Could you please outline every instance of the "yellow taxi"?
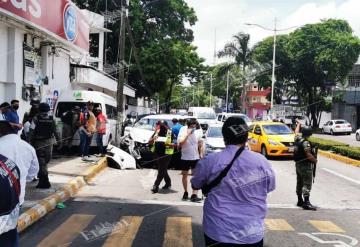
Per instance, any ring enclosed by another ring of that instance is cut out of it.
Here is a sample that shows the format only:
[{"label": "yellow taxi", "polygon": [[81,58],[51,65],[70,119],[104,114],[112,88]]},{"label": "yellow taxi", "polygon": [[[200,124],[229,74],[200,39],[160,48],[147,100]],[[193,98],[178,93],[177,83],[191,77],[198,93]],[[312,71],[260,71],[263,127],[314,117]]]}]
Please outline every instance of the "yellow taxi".
[{"label": "yellow taxi", "polygon": [[259,152],[266,156],[292,156],[294,152],[294,143],[295,135],[293,131],[286,125],[282,123],[278,122],[271,122],[265,121],[263,122],[256,122],[249,126],[249,138],[248,143],[252,151]]}]

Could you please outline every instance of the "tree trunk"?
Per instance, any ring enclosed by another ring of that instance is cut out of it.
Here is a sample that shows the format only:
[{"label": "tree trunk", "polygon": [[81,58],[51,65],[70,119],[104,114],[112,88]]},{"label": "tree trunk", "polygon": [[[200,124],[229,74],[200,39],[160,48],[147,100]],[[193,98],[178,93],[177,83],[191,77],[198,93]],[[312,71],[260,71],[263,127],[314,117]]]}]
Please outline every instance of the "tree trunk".
[{"label": "tree trunk", "polygon": [[171,81],[170,85],[169,90],[165,99],[165,107],[166,105],[165,111],[166,113],[170,113],[171,105],[171,98],[174,84],[174,80],[171,80]]}]

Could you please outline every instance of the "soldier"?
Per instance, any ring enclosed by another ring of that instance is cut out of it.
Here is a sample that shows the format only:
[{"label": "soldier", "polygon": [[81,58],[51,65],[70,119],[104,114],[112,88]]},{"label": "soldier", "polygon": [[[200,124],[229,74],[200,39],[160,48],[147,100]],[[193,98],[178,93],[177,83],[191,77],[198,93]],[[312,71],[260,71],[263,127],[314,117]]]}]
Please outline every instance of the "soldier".
[{"label": "soldier", "polygon": [[[295,144],[294,159],[296,163],[296,167],[297,181],[296,191],[298,198],[297,206],[301,207],[306,210],[316,210],[316,207],[310,203],[310,192],[312,187],[313,179],[314,174],[313,174],[317,161],[316,157],[312,153],[312,145],[308,138],[312,135],[312,128],[308,126],[301,127],[301,123],[297,121],[297,126],[295,132],[296,135],[295,140]],[[301,129],[302,136],[299,135],[300,131],[300,127]]]},{"label": "soldier", "polygon": [[29,135],[30,143],[35,147],[38,158],[40,168],[38,176],[39,178],[39,184],[35,187],[47,189],[51,187],[48,176],[48,172],[47,165],[51,158],[54,141],[53,139],[55,135],[56,141],[60,140],[58,133],[56,131],[56,127],[55,122],[52,116],[49,116],[48,112],[50,111],[49,105],[45,103],[41,103],[39,106],[39,114],[34,117],[30,129],[30,133]]}]

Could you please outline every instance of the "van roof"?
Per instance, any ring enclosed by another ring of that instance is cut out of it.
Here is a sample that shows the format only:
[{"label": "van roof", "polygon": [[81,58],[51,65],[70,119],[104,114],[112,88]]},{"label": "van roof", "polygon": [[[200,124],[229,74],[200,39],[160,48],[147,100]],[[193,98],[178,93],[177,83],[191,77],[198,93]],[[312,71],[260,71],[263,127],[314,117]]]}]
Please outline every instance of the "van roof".
[{"label": "van roof", "polygon": [[65,91],[62,91],[59,97],[58,101],[78,101],[82,102],[93,101],[95,102],[100,100],[100,98],[104,98],[108,100],[116,102],[116,100],[112,97],[108,95],[98,91],[78,90],[69,90]]},{"label": "van roof", "polygon": [[168,114],[158,114],[154,115],[149,115],[144,117],[143,119],[157,119],[172,120],[174,118],[180,119],[184,119],[184,116],[180,115]]}]

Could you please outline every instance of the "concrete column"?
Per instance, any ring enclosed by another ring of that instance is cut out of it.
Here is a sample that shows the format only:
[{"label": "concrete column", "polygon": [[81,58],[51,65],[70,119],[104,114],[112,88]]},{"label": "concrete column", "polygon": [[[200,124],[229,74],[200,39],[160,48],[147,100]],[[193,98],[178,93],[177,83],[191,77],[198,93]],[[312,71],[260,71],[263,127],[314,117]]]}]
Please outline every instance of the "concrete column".
[{"label": "concrete column", "polygon": [[100,61],[99,61],[98,65],[98,69],[101,71],[103,71],[104,57],[104,32],[100,32],[99,35],[99,44],[98,57]]}]

